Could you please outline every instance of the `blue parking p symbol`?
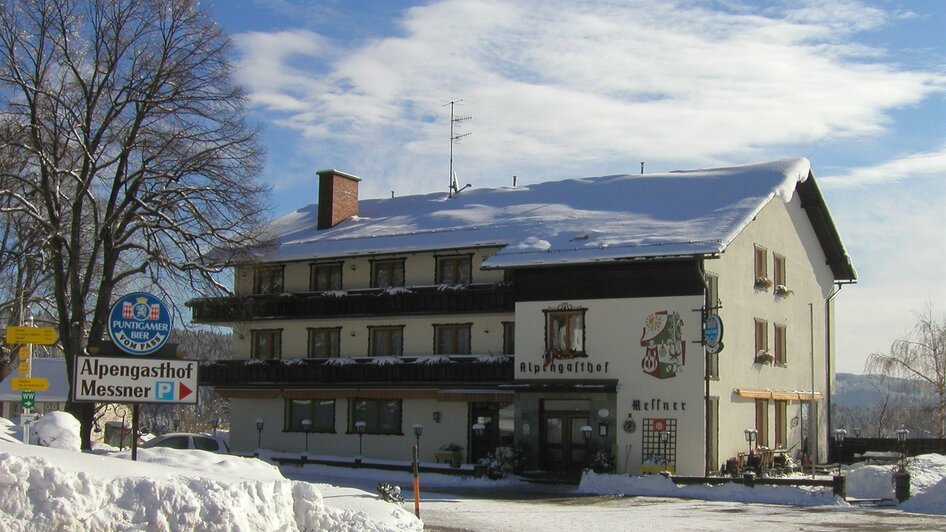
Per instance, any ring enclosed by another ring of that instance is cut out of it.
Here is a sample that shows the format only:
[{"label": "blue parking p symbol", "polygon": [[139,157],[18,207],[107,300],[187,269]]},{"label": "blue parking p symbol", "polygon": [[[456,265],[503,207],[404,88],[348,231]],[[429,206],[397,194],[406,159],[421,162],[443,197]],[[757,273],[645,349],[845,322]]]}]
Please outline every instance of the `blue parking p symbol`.
[{"label": "blue parking p symbol", "polygon": [[174,401],[174,381],[156,381],[155,386],[156,399],[162,401]]}]

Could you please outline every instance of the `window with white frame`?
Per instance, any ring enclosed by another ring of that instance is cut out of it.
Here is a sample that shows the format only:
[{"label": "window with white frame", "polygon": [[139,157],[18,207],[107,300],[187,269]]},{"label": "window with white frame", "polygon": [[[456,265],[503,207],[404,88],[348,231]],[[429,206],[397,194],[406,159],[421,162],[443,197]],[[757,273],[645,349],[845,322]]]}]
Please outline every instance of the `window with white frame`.
[{"label": "window with white frame", "polygon": [[547,357],[556,358],[570,358],[586,356],[585,349],[585,319],[586,309],[561,308],[546,310],[546,349]]}]

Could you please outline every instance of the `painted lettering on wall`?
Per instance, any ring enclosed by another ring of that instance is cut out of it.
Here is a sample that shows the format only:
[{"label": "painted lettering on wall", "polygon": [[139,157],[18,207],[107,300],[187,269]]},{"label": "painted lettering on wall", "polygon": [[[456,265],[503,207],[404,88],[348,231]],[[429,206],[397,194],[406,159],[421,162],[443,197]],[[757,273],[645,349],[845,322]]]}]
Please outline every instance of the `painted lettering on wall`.
[{"label": "painted lettering on wall", "polygon": [[645,320],[640,345],[646,349],[641,363],[643,372],[657,378],[662,379],[675,377],[682,369],[685,364],[685,342],[682,337],[683,321],[677,312],[669,312],[665,310],[650,314]]},{"label": "painted lettering on wall", "polygon": [[666,401],[655,398],[648,400],[650,401],[637,399],[632,400],[631,405],[632,410],[637,411],[685,411],[686,407],[686,402],[682,401]]},{"label": "painted lettering on wall", "polygon": [[535,374],[544,373],[578,375],[585,375],[603,373],[608,373],[609,369],[609,362],[599,363],[595,363],[584,361],[578,361],[574,362],[556,362],[545,364],[540,364],[529,362],[524,362],[520,363],[520,373],[528,373]]}]

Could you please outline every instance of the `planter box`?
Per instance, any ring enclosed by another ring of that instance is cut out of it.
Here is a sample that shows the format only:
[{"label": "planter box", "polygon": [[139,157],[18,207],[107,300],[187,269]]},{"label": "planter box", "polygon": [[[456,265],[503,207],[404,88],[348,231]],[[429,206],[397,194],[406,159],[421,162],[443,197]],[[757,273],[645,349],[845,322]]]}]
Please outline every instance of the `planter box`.
[{"label": "planter box", "polygon": [[442,463],[440,462],[449,463],[453,467],[460,467],[462,459],[462,451],[437,451],[435,454],[435,458],[437,463]]}]

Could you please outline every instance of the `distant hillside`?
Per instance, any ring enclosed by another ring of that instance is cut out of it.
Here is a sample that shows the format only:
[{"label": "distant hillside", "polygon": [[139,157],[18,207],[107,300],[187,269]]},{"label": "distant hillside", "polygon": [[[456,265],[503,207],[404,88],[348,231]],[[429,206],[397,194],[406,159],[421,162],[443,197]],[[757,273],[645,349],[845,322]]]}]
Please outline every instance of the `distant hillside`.
[{"label": "distant hillside", "polygon": [[836,387],[832,396],[832,400],[836,405],[859,406],[867,406],[882,403],[889,393],[890,399],[896,402],[914,400],[922,396],[922,384],[913,380],[875,375],[868,375],[844,373],[836,373]]}]

